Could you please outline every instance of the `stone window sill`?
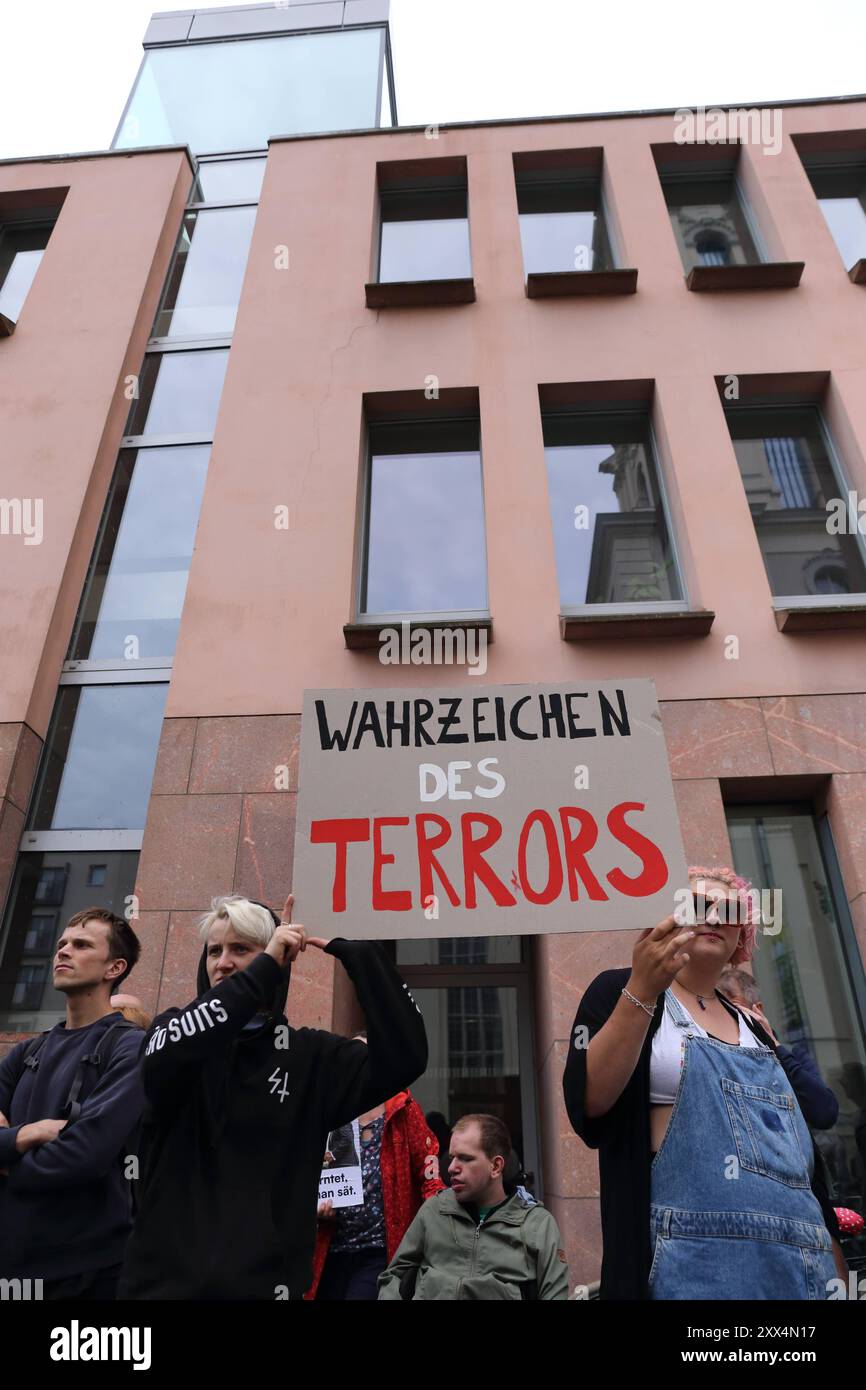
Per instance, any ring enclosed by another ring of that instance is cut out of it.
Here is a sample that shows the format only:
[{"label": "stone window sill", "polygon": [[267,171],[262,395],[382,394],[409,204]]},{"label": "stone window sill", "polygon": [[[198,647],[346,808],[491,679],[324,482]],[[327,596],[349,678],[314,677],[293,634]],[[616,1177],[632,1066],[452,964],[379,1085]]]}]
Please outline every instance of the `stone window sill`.
[{"label": "stone window sill", "polygon": [[474,302],[476,298],[474,277],[460,278],[401,281],[371,282],[365,285],[366,304],[368,308],[417,307],[460,304]]},{"label": "stone window sill", "polygon": [[710,610],[695,610],[675,612],[650,610],[646,612],[582,614],[560,614],[560,634],[564,641],[649,638],[684,638],[704,636],[710,631],[716,614]]},{"label": "stone window sill", "polygon": [[799,285],[805,262],[769,262],[752,265],[694,266],[686,277],[686,287],[692,291],[738,291],[742,290],[792,288]]},{"label": "stone window sill", "polygon": [[798,606],[792,603],[774,608],[778,631],[790,634],[858,629],[866,628],[866,600],[861,603],[841,605],[829,602],[820,606]]},{"label": "stone window sill", "polygon": [[627,294],[636,292],[638,272],[636,268],[616,269],[593,271],[537,272],[529,273],[526,278],[526,296],[532,298],[573,297],[577,296]]}]

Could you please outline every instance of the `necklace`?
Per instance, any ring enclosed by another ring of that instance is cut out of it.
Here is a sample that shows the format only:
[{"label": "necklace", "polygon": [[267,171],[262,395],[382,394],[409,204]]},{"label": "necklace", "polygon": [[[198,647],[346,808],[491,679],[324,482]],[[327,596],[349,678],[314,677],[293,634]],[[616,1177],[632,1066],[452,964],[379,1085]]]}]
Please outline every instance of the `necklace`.
[{"label": "necklace", "polygon": [[698,1000],[699,1007],[702,1011],[706,1011],[706,1005],[704,1001],[707,997],[697,993],[685,986],[679,981],[677,981],[678,985]]}]

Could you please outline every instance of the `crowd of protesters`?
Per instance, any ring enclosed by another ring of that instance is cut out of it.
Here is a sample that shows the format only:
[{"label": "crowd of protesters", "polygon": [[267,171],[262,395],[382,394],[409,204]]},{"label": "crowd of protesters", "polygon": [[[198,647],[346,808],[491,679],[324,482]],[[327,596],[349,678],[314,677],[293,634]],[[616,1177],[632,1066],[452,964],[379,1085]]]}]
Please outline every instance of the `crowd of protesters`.
[{"label": "crowd of protesters", "polygon": [[[568,1299],[568,1265],[557,1223],[531,1192],[503,1119],[490,1114],[462,1114],[451,1127],[438,1111],[425,1115],[409,1088],[427,1069],[427,1040],[420,1010],[380,943],[314,937],[293,920],[291,894],[282,912],[241,896],[218,898],[200,924],[202,947],[194,998],[149,1020],[135,996],[118,992],[137,963],[141,945],[127,921],[98,906],[74,914],[56,945],[53,983],[66,999],[66,1018],[47,1033],[17,1044],[0,1063],[0,1279],[40,1279],[45,1299],[353,1300]],[[748,884],[725,867],[690,869],[696,912],[688,925],[675,914],[640,934],[629,968],[604,971],[583,991],[562,1080],[568,1118],[582,1141],[599,1152],[603,1256],[600,1297],[611,1299],[821,1299],[847,1268],[811,1131],[832,1128],[839,1107],[805,1047],[784,1048],[774,1033],[747,965],[755,947],[757,922]],[[310,948],[341,962],[354,988],[366,1027],[351,1038],[290,1024],[285,1016],[293,963]],[[361,1201],[350,1207],[319,1199],[328,1136],[357,1121]]]}]

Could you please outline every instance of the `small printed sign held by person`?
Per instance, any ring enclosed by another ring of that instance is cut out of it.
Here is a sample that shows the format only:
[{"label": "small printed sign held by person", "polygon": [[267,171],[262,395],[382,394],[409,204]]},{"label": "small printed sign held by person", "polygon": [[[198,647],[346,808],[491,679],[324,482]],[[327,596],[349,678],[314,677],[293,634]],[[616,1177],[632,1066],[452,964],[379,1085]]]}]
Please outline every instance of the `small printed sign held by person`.
[{"label": "small printed sign held by person", "polygon": [[331,1132],[328,1137],[325,1158],[320,1177],[319,1190],[319,1201],[331,1201],[334,1209],[362,1205],[364,1201],[360,1151],[359,1124],[357,1119]]}]

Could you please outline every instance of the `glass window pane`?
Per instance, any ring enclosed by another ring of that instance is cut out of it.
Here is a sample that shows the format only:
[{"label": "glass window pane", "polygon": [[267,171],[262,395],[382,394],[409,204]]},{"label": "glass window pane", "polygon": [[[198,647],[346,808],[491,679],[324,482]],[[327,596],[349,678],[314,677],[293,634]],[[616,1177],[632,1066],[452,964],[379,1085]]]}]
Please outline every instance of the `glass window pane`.
[{"label": "glass window pane", "polygon": [[200,163],[198,167],[197,181],[190,201],[213,202],[247,201],[258,202],[266,166],[266,158],[256,159],[240,159]]},{"label": "glass window pane", "polygon": [[545,452],[561,605],[565,607],[599,603],[631,603],[679,600],[682,594],[658,487],[652,451],[645,425],[619,418],[548,416],[544,420]]},{"label": "glass window pane", "polygon": [[600,203],[598,181],[563,179],[546,182],[518,175],[517,190],[520,231],[526,273],[565,272],[580,270],[600,270],[612,268],[613,260]]},{"label": "glass window pane", "polygon": [[665,194],[673,228],[686,272],[698,265],[713,264],[758,264],[761,259],[748,226],[732,176],[723,179],[701,180],[665,185]]},{"label": "glass window pane", "polygon": [[161,308],[154,326],[154,337],[213,337],[231,334],[233,330],[256,212],[255,206],[187,213]]},{"label": "glass window pane", "polygon": [[185,45],[147,50],[126,117],[114,142],[115,149],[162,144],[188,144],[195,154],[266,148],[269,137],[376,127],[378,114],[379,78],[383,63],[383,28],[373,28]]},{"label": "glass window pane", "polygon": [[503,935],[492,937],[472,937],[401,940],[396,941],[396,960],[398,965],[431,965],[464,966],[515,964],[521,961],[521,936]]},{"label": "glass window pane", "polygon": [[525,1158],[521,1108],[517,989],[510,987],[475,985],[429,988],[412,985],[412,992],[424,1016],[429,1046],[428,1070],[412,1085],[413,1095],[426,1114],[437,1111],[451,1128],[462,1115],[481,1112],[497,1115],[506,1123],[518,1153]]},{"label": "glass window pane", "polygon": [[139,382],[139,398],[133,404],[126,432],[130,435],[161,435],[194,434],[212,438],[228,360],[228,348],[211,351],[150,353],[146,355]]},{"label": "glass window pane", "polygon": [[612,262],[603,222],[599,215],[591,211],[583,212],[521,213],[519,220],[525,273],[563,272],[581,270],[601,270],[611,268]]},{"label": "glass window pane", "polygon": [[459,278],[468,278],[472,275],[468,219],[463,218],[388,221],[382,221],[379,278],[381,282]]},{"label": "glass window pane", "polygon": [[827,449],[817,409],[807,407],[769,410],[728,410],[728,424],[773,595],[807,595],[823,593],[858,593],[866,591],[866,568],[857,535],[831,533],[826,505],[831,499],[845,497]]},{"label": "glass window pane", "polygon": [[175,648],[210,453],[209,445],[121,451],[115,472],[100,537],[85,590],[69,660],[171,658]]},{"label": "glass window pane", "polygon": [[0,228],[0,312],[16,323],[33,282],[52,229],[50,225],[34,227],[18,227],[8,225]]},{"label": "glass window pane", "polygon": [[30,829],[140,829],[144,827],[168,684],[155,682],[144,684],[61,686],[42,761],[39,784],[29,825]]},{"label": "glass window pane", "polygon": [[728,824],[736,871],[750,878],[757,889],[781,890],[781,932],[760,935],[752,964],[767,1019],[783,1044],[810,1059],[839,1102],[839,1118],[832,1130],[813,1132],[830,1178],[832,1202],[862,1212],[866,1185],[866,1161],[862,1141],[863,1114],[866,1107],[866,1051],[841,940],[841,931],[813,817],[804,811],[751,807],[728,811]]},{"label": "glass window pane", "polygon": [[823,214],[836,243],[846,269],[850,269],[857,261],[866,256],[866,208],[859,197],[821,198],[820,205]]},{"label": "glass window pane", "polygon": [[[54,947],[69,918],[83,907],[102,906],[122,916],[134,889],[139,851],[85,852],[54,851],[20,854],[9,900],[0,967],[0,1029],[19,1032],[37,1032],[51,1027],[65,1016],[65,996],[52,987]],[[105,873],[97,895],[88,879],[90,866],[97,857]]]},{"label": "glass window pane", "polygon": [[368,547],[364,613],[450,612],[487,609],[486,555],[480,450],[476,448],[447,448],[443,439],[437,452],[437,431],[424,428],[417,432],[417,444],[398,453],[386,452],[385,431],[374,431],[371,442]]}]

